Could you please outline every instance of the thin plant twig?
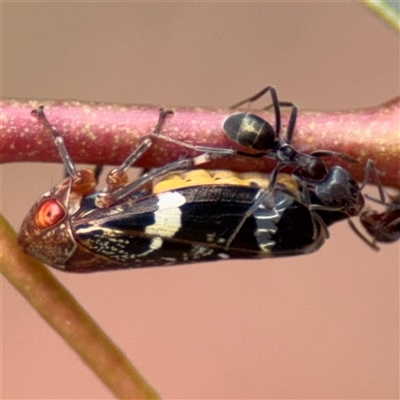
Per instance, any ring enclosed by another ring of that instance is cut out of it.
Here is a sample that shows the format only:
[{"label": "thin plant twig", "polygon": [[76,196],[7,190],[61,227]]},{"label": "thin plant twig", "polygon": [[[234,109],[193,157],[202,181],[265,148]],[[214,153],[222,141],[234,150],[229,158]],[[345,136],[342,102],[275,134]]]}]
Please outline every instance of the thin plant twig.
[{"label": "thin plant twig", "polygon": [[46,321],[67,343],[93,371],[118,399],[159,399],[158,395],[144,379],[122,352],[101,329],[66,289],[54,277],[44,265],[23,253],[19,248],[16,242],[16,234],[6,220],[0,214],[0,264],[1,272],[5,277]]}]

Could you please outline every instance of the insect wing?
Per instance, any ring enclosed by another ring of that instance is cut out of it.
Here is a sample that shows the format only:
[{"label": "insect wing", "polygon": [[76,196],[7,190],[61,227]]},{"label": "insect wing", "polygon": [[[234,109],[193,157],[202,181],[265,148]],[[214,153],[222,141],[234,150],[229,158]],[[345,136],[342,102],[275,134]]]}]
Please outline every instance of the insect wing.
[{"label": "insect wing", "polygon": [[[108,209],[77,213],[72,222],[74,235],[78,246],[76,257],[72,257],[66,266],[67,270],[82,271],[163,265],[170,265],[233,258],[258,258],[263,257],[302,254],[317,250],[323,242],[325,238],[319,225],[314,223],[309,209],[291,196],[283,192],[277,192],[274,209],[270,209],[262,204],[245,222],[234,238],[228,250],[224,248],[240,222],[259,194],[259,188],[224,185],[204,185],[196,187],[183,188],[146,197],[112,207]],[[99,266],[99,261],[103,262],[103,267]]]}]

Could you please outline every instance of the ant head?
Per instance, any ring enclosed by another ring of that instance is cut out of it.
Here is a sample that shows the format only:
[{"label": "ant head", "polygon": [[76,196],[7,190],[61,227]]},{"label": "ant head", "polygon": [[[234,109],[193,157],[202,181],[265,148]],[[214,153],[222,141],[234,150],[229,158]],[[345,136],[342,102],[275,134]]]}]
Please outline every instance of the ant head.
[{"label": "ant head", "polygon": [[365,210],[361,213],[360,217],[360,221],[364,227],[368,232],[376,241],[381,242],[390,243],[396,241],[400,239],[400,208],[396,209],[392,209],[388,208],[385,212],[379,213],[374,210]]},{"label": "ant head", "polygon": [[315,186],[315,191],[316,195],[324,206],[337,209],[351,216],[357,215],[364,206],[364,198],[361,192],[361,190],[358,184],[348,171],[341,167],[336,166],[331,169],[323,180]]},{"label": "ant head", "polygon": [[272,149],[277,135],[273,126],[263,119],[251,113],[236,113],[231,115],[224,121],[223,128],[225,132],[232,140],[241,145],[255,150],[266,151]]}]

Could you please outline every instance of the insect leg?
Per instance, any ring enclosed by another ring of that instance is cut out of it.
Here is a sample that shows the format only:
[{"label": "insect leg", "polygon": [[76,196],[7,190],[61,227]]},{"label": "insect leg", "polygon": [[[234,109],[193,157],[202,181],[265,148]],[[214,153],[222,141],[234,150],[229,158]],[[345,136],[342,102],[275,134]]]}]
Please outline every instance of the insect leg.
[{"label": "insect leg", "polygon": [[[242,227],[245,222],[257,209],[261,205],[266,201],[266,206],[270,209],[274,209],[275,205],[274,203],[273,190],[276,183],[279,170],[285,166],[278,163],[278,164],[271,174],[270,182],[266,190],[262,189],[258,192],[258,197],[247,211],[227,242],[225,246],[225,250],[228,250],[230,245]],[[309,209],[313,226],[313,238],[315,239],[318,233],[317,222],[318,221],[324,232],[325,237],[329,239],[329,232],[327,227],[322,218],[316,213],[312,211],[315,209],[319,209],[328,210],[329,208],[324,206],[312,205],[310,198],[307,183],[301,179],[303,197],[302,200],[305,206]],[[332,211],[339,211],[336,209],[332,209]]]},{"label": "insect leg", "polygon": [[96,205],[100,208],[106,208],[131,195],[142,187],[142,186],[158,177],[173,171],[192,168],[210,161],[210,154],[205,153],[195,157],[186,159],[182,159],[172,162],[161,167],[152,169],[132,182],[116,188],[111,191],[106,190],[98,195],[96,199]]},{"label": "insect leg", "polygon": [[144,137],[139,145],[124,161],[118,168],[116,168],[109,172],[106,182],[107,182],[107,191],[111,192],[117,188],[125,185],[128,179],[126,175],[127,170],[150,148],[153,143],[153,138],[152,133],[157,133],[161,128],[164,122],[168,115],[173,115],[173,112],[169,110],[165,110],[161,109],[160,112],[158,121],[154,129],[151,133]]},{"label": "insect leg", "polygon": [[65,146],[65,143],[62,137],[56,129],[50,123],[45,115],[44,111],[44,106],[42,105],[37,109],[31,110],[31,114],[36,116],[39,120],[47,129],[52,135],[56,146],[61,157],[63,161],[64,166],[68,175],[72,178],[77,178],[77,172],[74,164],[71,159]]},{"label": "insect leg", "polygon": [[275,186],[277,179],[280,168],[281,170],[285,165],[282,163],[278,163],[274,169],[271,174],[270,180],[267,190],[261,189],[259,190],[258,197],[250,208],[247,210],[242,219],[235,229],[225,246],[225,250],[228,250],[230,245],[242,227],[245,222],[257,209],[265,200],[266,202],[266,207],[271,210],[274,209],[275,205],[273,194],[273,190]]},{"label": "insect leg", "polygon": [[[231,244],[243,226],[246,221],[258,208],[263,202],[269,194],[272,198],[272,193],[264,190],[260,189],[257,195],[258,196],[251,207],[247,210],[243,217],[226,243],[224,248],[226,252],[227,251],[228,251]],[[273,198],[268,200],[272,205],[272,207],[267,207],[273,209],[274,209],[274,199]]]},{"label": "insect leg", "polygon": [[365,168],[365,172],[363,182],[361,186],[361,190],[365,187],[368,182],[369,178],[370,175],[373,174],[382,204],[385,204],[385,196],[382,184],[379,177],[378,172],[373,161],[374,160],[368,159]]},{"label": "insect leg", "polygon": [[238,154],[238,151],[233,149],[219,148],[210,147],[195,145],[178,140],[167,136],[157,132],[152,132],[148,134],[156,139],[160,139],[168,142],[173,143],[185,148],[188,148],[194,151],[204,153],[208,153],[218,155],[214,158],[229,156]]},{"label": "insect leg", "polygon": [[[312,223],[313,225],[313,238],[314,240],[317,236],[318,231],[317,230],[317,226],[316,221],[318,221],[319,222],[321,227],[323,228],[325,236],[328,239],[330,236],[329,231],[324,221],[323,220],[317,213],[313,212],[313,208],[311,202],[310,195],[307,183],[303,180],[301,180],[302,188],[302,193],[304,194],[304,198],[303,201],[310,211]],[[325,209],[327,208],[322,208]]]},{"label": "insect leg", "polygon": [[[385,197],[382,185],[376,168],[373,161],[370,159],[368,159],[366,164],[363,182],[360,188],[360,192],[365,187],[368,182],[370,174],[373,174],[377,185],[380,197],[379,203],[385,204]],[[356,235],[370,247],[378,252],[380,250],[379,246],[376,244],[376,240],[369,240],[358,228],[350,218],[348,221],[350,227]],[[366,197],[370,199],[370,197],[366,195]]]},{"label": "insect leg", "polygon": [[244,224],[247,219],[261,206],[264,201],[266,201],[268,209],[274,210],[275,204],[273,194],[273,188],[276,182],[278,173],[280,168],[278,164],[271,174],[271,179],[267,189],[260,189],[257,195],[256,199],[252,205],[246,212],[243,217],[226,243],[225,248],[226,252],[228,250],[232,242]]},{"label": "insect leg", "polygon": [[350,218],[348,221],[348,223],[350,227],[357,236],[370,247],[376,251],[378,251],[381,249],[380,248],[376,243],[374,240],[369,240],[358,228]]},{"label": "insect leg", "polygon": [[280,102],[279,104],[280,106],[291,107],[291,110],[289,120],[286,131],[286,141],[289,145],[291,142],[296,123],[297,117],[297,113],[298,109],[296,105],[294,103],[288,102]]},{"label": "insect leg", "polygon": [[333,151],[323,150],[318,150],[320,151],[316,151],[309,154],[310,156],[319,157],[327,156],[330,157],[334,157],[342,159],[346,161],[354,163],[358,163],[358,160],[357,160],[342,153],[337,152]]},{"label": "insect leg", "polygon": [[31,114],[36,116],[39,120],[51,134],[58,151],[63,162],[67,177],[70,176],[72,183],[72,188],[74,192],[79,193],[84,196],[93,192],[97,184],[97,181],[92,170],[88,169],[77,171],[75,166],[66,148],[65,143],[62,137],[56,129],[56,128],[51,125],[44,113],[44,106],[42,105],[37,109],[32,110]]},{"label": "insect leg", "polygon": [[275,117],[275,131],[278,137],[279,136],[281,125],[281,121],[280,104],[275,88],[272,86],[268,86],[256,94],[250,97],[231,106],[230,109],[234,109],[238,108],[244,104],[253,102],[257,100],[263,96],[269,91],[271,96],[272,102],[271,107],[275,108],[274,109]]}]

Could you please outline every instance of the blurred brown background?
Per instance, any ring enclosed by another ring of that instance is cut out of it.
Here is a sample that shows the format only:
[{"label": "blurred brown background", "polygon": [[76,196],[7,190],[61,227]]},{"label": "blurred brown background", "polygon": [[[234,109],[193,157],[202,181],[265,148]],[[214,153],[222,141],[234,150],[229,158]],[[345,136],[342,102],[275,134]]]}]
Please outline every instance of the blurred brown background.
[{"label": "blurred brown background", "polygon": [[[164,398],[399,398],[399,245],[384,246],[379,254],[366,247],[344,223],[331,228],[331,237],[321,250],[310,256],[287,258],[111,272],[82,276],[53,271],[116,342]],[[276,85],[281,99],[294,101],[303,109],[337,109],[373,106],[399,95],[399,37],[358,2],[247,3],[2,3],[2,96],[10,98],[71,99],[168,105],[225,107],[252,94],[269,84]],[[4,279],[2,285],[2,397],[11,399],[56,398],[100,399],[113,397],[78,358]],[[61,178],[61,165],[16,164],[2,166],[2,210],[16,229],[34,201]]]}]

